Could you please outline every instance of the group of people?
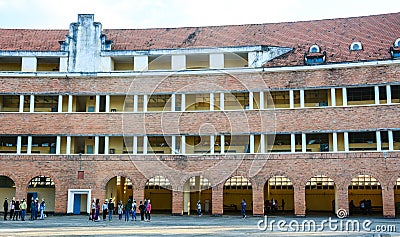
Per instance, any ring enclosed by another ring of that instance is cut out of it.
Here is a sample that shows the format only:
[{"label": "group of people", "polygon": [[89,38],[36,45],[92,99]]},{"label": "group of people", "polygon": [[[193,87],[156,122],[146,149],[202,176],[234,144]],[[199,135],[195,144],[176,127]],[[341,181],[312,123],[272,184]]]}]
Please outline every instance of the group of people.
[{"label": "group of people", "polygon": [[119,221],[123,220],[121,219],[123,214],[125,218],[125,221],[129,221],[130,216],[132,217],[132,221],[137,221],[137,211],[139,210],[141,221],[150,221],[151,217],[151,213],[152,207],[150,201],[145,199],[144,201],[141,200],[137,206],[136,200],[133,199],[133,202],[130,198],[124,205],[122,201],[119,201],[117,206],[115,207],[113,200],[110,197],[109,201],[106,199],[100,208],[100,199],[93,199],[91,206],[91,212],[90,219],[93,221],[100,221],[100,209],[102,210],[103,221],[105,221],[108,214],[108,220],[111,221],[116,207]]},{"label": "group of people", "polygon": [[[361,213],[365,215],[368,214],[372,214],[372,203],[370,199],[366,200],[364,199],[360,201],[360,209]],[[349,215],[353,215],[356,207],[352,199],[349,204]]]},{"label": "group of people", "polygon": [[[4,216],[4,221],[8,220],[7,217],[9,213],[9,220],[13,220],[13,221],[21,219],[21,221],[25,221],[26,214],[28,207],[27,203],[25,199],[20,200],[13,197],[9,203],[8,198],[5,198],[5,200],[3,204]],[[39,201],[38,198],[34,199],[35,198],[32,198],[31,203],[30,210],[31,208],[31,215],[30,220],[37,220],[38,218],[43,220],[45,216],[44,212],[45,210],[45,202],[43,198],[42,201],[39,205]],[[40,212],[40,217],[38,216],[39,214]]]},{"label": "group of people", "polygon": [[[278,212],[279,208],[278,200],[272,199],[270,200],[265,200],[264,205],[264,213],[267,214],[276,214]],[[282,213],[284,213],[285,203],[284,199],[282,199],[281,206]]]}]

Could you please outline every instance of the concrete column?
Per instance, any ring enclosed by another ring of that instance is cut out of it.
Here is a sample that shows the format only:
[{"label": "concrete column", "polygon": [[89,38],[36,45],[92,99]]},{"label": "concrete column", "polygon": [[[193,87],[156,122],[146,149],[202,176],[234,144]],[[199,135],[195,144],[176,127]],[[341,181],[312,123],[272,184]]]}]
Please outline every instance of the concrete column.
[{"label": "concrete column", "polygon": [[186,146],[185,137],[183,134],[181,137],[181,154],[186,154]]},{"label": "concrete column", "polygon": [[106,96],[105,100],[106,98],[105,105],[105,112],[110,112],[110,95],[106,95]]},{"label": "concrete column", "polygon": [[349,152],[349,141],[348,132],[344,132],[344,144],[345,152]]},{"label": "concrete column", "polygon": [[214,93],[210,93],[210,111],[213,111],[214,109]]},{"label": "concrete column", "polygon": [[259,109],[261,110],[265,109],[264,98],[264,92],[262,91],[258,92],[260,93],[259,99],[260,97]]},{"label": "concrete column", "polygon": [[220,141],[221,145],[220,143],[221,152],[219,153],[224,154],[225,146],[225,142],[224,135],[220,135]]},{"label": "concrete column", "polygon": [[213,187],[212,188],[212,215],[216,216],[220,216],[223,215],[223,184],[220,184]]},{"label": "concrete column", "polygon": [[333,151],[336,152],[338,151],[338,140],[337,133],[335,132],[332,133],[333,147]]},{"label": "concrete column", "polygon": [[144,56],[140,55],[141,56],[137,55],[139,56],[134,56],[134,71],[147,71],[148,69],[148,56]]},{"label": "concrete column", "polygon": [[293,109],[294,107],[294,91],[293,90],[289,90],[289,94],[290,108]]},{"label": "concrete column", "polygon": [[300,89],[300,107],[303,108],[305,107],[305,102],[304,89]]},{"label": "concrete column", "polygon": [[95,112],[97,112],[97,114],[100,110],[100,95],[96,95],[95,98]]},{"label": "concrete column", "polygon": [[301,134],[302,138],[302,152],[306,152],[306,144],[307,146],[306,139],[306,134],[304,133]]},{"label": "concrete column", "polygon": [[224,94],[222,91],[220,94],[220,109],[221,111],[224,110]]},{"label": "concrete column", "polygon": [[22,57],[22,61],[21,70],[23,72],[36,72],[37,70],[37,58],[35,57]]},{"label": "concrete column", "polygon": [[184,193],[181,191],[179,191],[175,189],[173,190],[172,191],[172,215],[183,215],[184,209]]},{"label": "concrete column", "polygon": [[255,146],[254,138],[254,134],[250,134],[249,144],[250,142],[249,146],[250,144],[250,153],[253,154],[254,154],[255,149],[254,145]]},{"label": "concrete column", "polygon": [[296,144],[295,141],[296,143],[295,136],[297,134],[290,134],[291,136],[291,151],[292,153],[296,152]]},{"label": "concrete column", "polygon": [[148,139],[149,138],[145,135],[144,137],[143,135],[143,154],[147,154]]},{"label": "concrete column", "polygon": [[58,112],[61,113],[62,112],[63,100],[63,95],[58,95]]},{"label": "concrete column", "polygon": [[181,70],[186,69],[186,55],[172,55],[171,58],[171,69],[174,70]]},{"label": "concrete column", "polygon": [[382,149],[381,135],[380,131],[376,131],[376,139],[377,147],[377,151],[381,151]]},{"label": "concrete column", "polygon": [[343,106],[347,106],[347,91],[346,87],[343,87],[342,90],[342,94]]},{"label": "concrete column", "polygon": [[172,152],[170,153],[174,154],[177,154],[176,149],[176,136],[172,136],[171,139],[171,150]]},{"label": "concrete column", "polygon": [[392,130],[388,130],[388,137],[389,147],[389,151],[393,151],[394,149],[394,143],[393,136],[393,132]]},{"label": "concrete column", "polygon": [[71,151],[71,136],[67,136],[66,139],[66,154],[69,155]]},{"label": "concrete column", "polygon": [[181,111],[185,111],[186,110],[185,106],[186,108],[185,94],[181,94]]},{"label": "concrete column", "polygon": [[297,216],[305,216],[306,212],[305,192],[305,186],[300,186],[302,187],[295,187],[294,190],[294,214]]},{"label": "concrete column", "polygon": [[17,138],[17,154],[21,154],[22,142],[22,138],[23,137],[19,136]]},{"label": "concrete column", "polygon": [[68,95],[68,112],[71,113],[73,108],[73,96],[72,95]]},{"label": "concrete column", "polygon": [[189,216],[190,214],[190,183],[188,180],[184,185],[183,201],[184,205],[183,206],[183,212],[188,214]]},{"label": "concrete column", "polygon": [[265,144],[265,138],[266,134],[260,134],[260,153],[266,153]]},{"label": "concrete column", "polygon": [[105,136],[104,152],[104,154],[109,154],[109,136]]},{"label": "concrete column", "polygon": [[57,136],[56,139],[56,153],[57,155],[61,154],[61,136]]},{"label": "concrete column", "polygon": [[210,69],[220,69],[224,68],[224,54],[222,53],[212,53],[209,55]]},{"label": "concrete column", "polygon": [[148,99],[148,95],[146,94],[144,95],[143,96],[143,112],[147,112]]},{"label": "concrete column", "polygon": [[171,101],[171,109],[170,107],[171,111],[175,111],[176,103],[176,95],[175,94],[171,94],[171,99],[170,97]]},{"label": "concrete column", "polygon": [[35,104],[34,106],[35,102],[35,98],[34,100],[35,96],[34,95],[30,95],[30,111],[31,113],[35,111],[34,110]]},{"label": "concrete column", "polygon": [[133,112],[138,112],[138,95],[134,95],[134,103],[133,101],[134,105],[133,108]]},{"label": "concrete column", "polygon": [[210,135],[210,153],[213,154],[214,154],[214,151],[215,139],[214,135]]},{"label": "concrete column", "polygon": [[102,72],[110,72],[114,70],[114,68],[113,61],[111,57],[101,57],[101,68]]},{"label": "concrete column", "polygon": [[379,86],[374,86],[375,101],[375,104],[378,105],[380,104],[379,95]]},{"label": "concrete column", "polygon": [[32,136],[28,136],[27,152],[27,154],[31,154],[32,152]]},{"label": "concrete column", "polygon": [[133,154],[137,154],[138,152],[138,137],[137,136],[133,136]]},{"label": "concrete column", "polygon": [[67,72],[68,70],[68,57],[60,57],[60,59],[59,63],[60,63],[59,67],[59,71],[62,72]]},{"label": "concrete column", "polygon": [[99,136],[95,136],[94,139],[94,153],[95,155],[99,154]]},{"label": "concrete column", "polygon": [[[252,189],[253,215],[254,216],[263,216],[264,214],[264,191],[263,186],[261,187],[255,187],[253,184]],[[245,200],[247,205],[249,206],[249,201],[251,200]]]},{"label": "concrete column", "polygon": [[20,95],[19,108],[19,112],[21,112],[21,114],[24,110],[24,95]]},{"label": "concrete column", "polygon": [[331,106],[334,106],[332,107],[336,106],[336,95],[335,88],[331,88],[330,90],[331,94]]},{"label": "concrete column", "polygon": [[387,100],[387,104],[390,104],[388,105],[392,104],[391,89],[391,85],[386,85],[386,90]]},{"label": "concrete column", "polygon": [[395,216],[395,209],[396,211],[395,205],[395,201],[394,196],[395,198],[393,186],[389,187],[382,187],[382,198],[383,212],[383,216],[386,217],[394,218]]}]

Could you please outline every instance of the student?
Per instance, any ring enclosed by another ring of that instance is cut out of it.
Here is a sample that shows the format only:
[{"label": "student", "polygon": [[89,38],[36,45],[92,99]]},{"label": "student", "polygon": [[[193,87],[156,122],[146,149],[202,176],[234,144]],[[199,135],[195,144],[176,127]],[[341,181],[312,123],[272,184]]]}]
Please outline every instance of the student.
[{"label": "student", "polygon": [[152,207],[150,202],[150,198],[148,201],[147,199],[146,214],[146,221],[150,222],[151,217],[150,215]]},{"label": "student", "polygon": [[109,221],[112,221],[112,217],[114,210],[114,201],[113,203],[112,198],[110,198],[108,204],[108,211]]},{"label": "student", "polygon": [[18,220],[18,219],[20,216],[21,215],[20,210],[20,202],[18,198],[15,203],[15,209],[13,217],[13,220]]},{"label": "student", "polygon": [[117,209],[118,213],[119,221],[123,220],[122,219],[123,209],[123,205],[121,200],[118,204],[118,211]]},{"label": "student", "polygon": [[27,208],[27,204],[25,200],[26,199],[23,199],[20,205],[21,215],[21,220],[24,221],[25,221],[26,210]]},{"label": "student", "polygon": [[144,216],[146,208],[145,207],[142,201],[140,201],[139,209],[141,217],[141,221],[144,221]]},{"label": "student", "polygon": [[91,204],[91,220],[94,221],[95,221],[95,213],[96,207],[95,200],[94,198]]},{"label": "student", "polygon": [[136,200],[133,200],[132,209],[132,221],[136,221],[136,213],[137,205]]},{"label": "student", "polygon": [[108,213],[108,203],[107,199],[106,199],[103,204],[102,207],[103,221],[107,220],[106,219],[106,217]]},{"label": "student", "polygon": [[197,208],[198,216],[202,216],[201,207],[201,203],[199,199],[197,203]]},{"label": "student", "polygon": [[10,202],[10,220],[13,220],[14,219],[15,205],[15,199],[13,196],[13,198]]},{"label": "student", "polygon": [[247,205],[244,198],[243,200],[242,198],[241,206],[241,210],[242,218],[246,218],[246,212],[245,214],[246,210],[246,205]]},{"label": "student", "polygon": [[40,219],[43,220],[44,220],[45,215],[44,214],[46,204],[45,206],[45,201],[43,198],[42,201],[40,205]]},{"label": "student", "polygon": [[3,204],[4,214],[4,221],[8,220],[7,219],[8,209],[9,207],[8,200],[6,197],[5,200]]}]

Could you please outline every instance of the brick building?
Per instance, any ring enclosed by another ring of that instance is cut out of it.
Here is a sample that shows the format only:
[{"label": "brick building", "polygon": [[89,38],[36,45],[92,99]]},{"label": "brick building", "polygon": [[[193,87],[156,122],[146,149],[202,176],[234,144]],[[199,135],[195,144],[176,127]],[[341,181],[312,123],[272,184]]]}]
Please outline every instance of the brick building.
[{"label": "brick building", "polygon": [[204,211],[216,215],[238,212],[242,198],[246,200],[249,211],[256,215],[263,214],[266,201],[276,200],[279,206],[285,201],[285,210],[301,216],[311,212],[328,212],[341,209],[349,210],[349,202],[353,199],[357,212],[362,200],[371,200],[373,213],[394,218],[400,206],[400,124],[398,119],[400,107],[400,13],[350,18],[287,23],[150,29],[104,30],[92,15],[78,15],[78,22],[71,24],[68,30],[0,29],[0,153],[0,198],[46,198],[48,211],[59,213],[87,213],[92,198],[120,200],[151,198],[155,210],[180,215],[195,211],[197,199],[201,201]]}]

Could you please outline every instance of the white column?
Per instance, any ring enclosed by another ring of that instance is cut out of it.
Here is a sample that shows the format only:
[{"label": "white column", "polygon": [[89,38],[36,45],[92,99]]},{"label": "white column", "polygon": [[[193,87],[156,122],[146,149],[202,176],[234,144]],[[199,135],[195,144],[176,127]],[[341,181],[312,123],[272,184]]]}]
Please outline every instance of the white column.
[{"label": "white column", "polygon": [[71,136],[67,136],[66,139],[66,154],[70,154],[71,148]]},{"label": "white column", "polygon": [[303,108],[305,107],[305,102],[304,89],[300,89],[300,107]]},{"label": "white column", "polygon": [[173,135],[171,138],[171,150],[172,152],[170,153],[174,154],[177,154],[176,149],[176,136]]},{"label": "white column", "polygon": [[181,94],[181,111],[185,111],[186,110],[185,106],[186,108],[185,94]]},{"label": "white column", "polygon": [[380,131],[376,131],[376,139],[377,147],[377,151],[381,151],[382,150],[382,146],[381,135]]},{"label": "white column", "polygon": [[147,112],[148,97],[148,95],[146,94],[144,95],[143,96],[143,112]]},{"label": "white column", "polygon": [[393,151],[394,149],[394,143],[393,136],[393,132],[392,130],[388,130],[388,137],[389,147],[389,151]]},{"label": "white column", "polygon": [[134,112],[138,112],[138,95],[134,95],[134,99],[133,104],[134,102],[133,111]]},{"label": "white column", "polygon": [[95,98],[95,112],[99,112],[100,110],[100,95],[96,95]]},{"label": "white column", "polygon": [[378,105],[379,105],[380,101],[379,100],[379,86],[374,86],[375,101],[375,104]]},{"label": "white column", "polygon": [[291,151],[292,153],[296,152],[296,144],[295,141],[296,143],[295,135],[297,134],[290,134],[291,136]]},{"label": "white column", "polygon": [[20,95],[19,108],[19,112],[23,112],[24,110],[24,95]]},{"label": "white column", "polygon": [[290,108],[293,109],[294,107],[294,91],[293,90],[289,90],[289,94]]},{"label": "white column", "polygon": [[95,155],[99,154],[99,136],[95,136],[94,139],[94,153]]},{"label": "white column", "polygon": [[249,143],[250,147],[250,153],[253,154],[254,154],[255,150],[255,147],[254,134],[250,134],[250,140],[249,138],[250,142],[249,140],[250,145]]},{"label": "white column", "polygon": [[105,107],[105,112],[110,112],[110,95],[106,95],[106,96],[105,100],[106,98]]},{"label": "white column", "polygon": [[186,154],[186,146],[185,137],[183,134],[181,137],[181,154]]},{"label": "white column", "polygon": [[306,145],[307,147],[306,138],[306,134],[304,133],[301,134],[302,138],[302,152],[306,152]]},{"label": "white column", "polygon": [[109,154],[109,138],[110,140],[109,136],[105,136],[104,142],[105,140],[104,149],[104,154]]},{"label": "white column", "polygon": [[147,154],[148,139],[149,138],[145,135],[144,137],[143,135],[143,154]]},{"label": "white column", "polygon": [[225,142],[224,135],[220,135],[220,144],[221,152],[219,153],[224,154],[225,146]]},{"label": "white column", "polygon": [[56,153],[58,156],[61,152],[61,136],[57,136],[56,139]]},{"label": "white column", "polygon": [[216,153],[214,151],[215,139],[214,135],[210,135],[210,153],[212,154]]},{"label": "white column", "polygon": [[344,144],[345,152],[349,152],[349,139],[348,132],[344,132]]},{"label": "white column", "polygon": [[254,99],[254,95],[253,92],[249,92],[249,109],[252,110],[253,108]]},{"label": "white column", "polygon": [[338,151],[338,142],[337,133],[335,132],[334,131],[332,135],[333,145],[333,151],[336,152]]},{"label": "white column", "polygon": [[264,134],[260,134],[260,153],[266,153],[265,144],[265,137],[266,135]]},{"label": "white column", "polygon": [[60,112],[62,112],[63,100],[63,95],[58,95],[58,112],[62,113]]},{"label": "white column", "polygon": [[214,93],[210,93],[210,111],[213,111],[214,109]]},{"label": "white column", "polygon": [[171,58],[171,69],[174,70],[181,70],[186,69],[186,55],[172,55]]},{"label": "white column", "polygon": [[60,57],[60,61],[59,70],[61,72],[67,72],[68,68],[68,57]]},{"label": "white column", "polygon": [[331,94],[331,106],[334,106],[332,107],[336,106],[336,95],[335,88],[331,88],[330,90]]},{"label": "white column", "polygon": [[224,68],[224,54],[222,53],[211,53],[209,56],[209,60],[210,66],[209,64],[210,69],[220,69]]},{"label": "white column", "polygon": [[35,96],[34,95],[30,95],[30,112],[34,112],[34,105],[35,101],[34,98]]},{"label": "white column", "polygon": [[148,56],[134,56],[134,71],[147,71],[148,69]]},{"label": "white column", "polygon": [[264,101],[264,92],[262,91],[258,92],[260,93],[259,99],[260,97],[259,109],[263,110],[265,108]]},{"label": "white column", "polygon": [[222,91],[220,94],[220,109],[221,111],[224,110],[224,94]]},{"label": "white column", "polygon": [[133,154],[137,154],[138,152],[138,137],[137,136],[133,136]]},{"label": "white column", "polygon": [[175,111],[176,103],[176,98],[175,94],[172,94],[171,97],[171,111]]},{"label": "white column", "polygon": [[26,72],[36,72],[37,70],[37,58],[35,57],[22,57],[22,60],[21,71]]},{"label": "white column", "polygon": [[31,154],[32,152],[32,136],[28,136],[27,152],[27,154]]},{"label": "white column", "polygon": [[342,94],[343,106],[347,106],[347,90],[344,86],[342,89]]},{"label": "white column", "polygon": [[391,85],[386,85],[386,90],[387,100],[387,104],[391,104],[392,103],[391,94]]},{"label": "white column", "polygon": [[22,142],[22,138],[23,137],[19,136],[17,138],[17,154],[21,154]]},{"label": "white column", "polygon": [[68,95],[68,111],[69,113],[72,112],[73,104],[73,96],[72,95]]}]

